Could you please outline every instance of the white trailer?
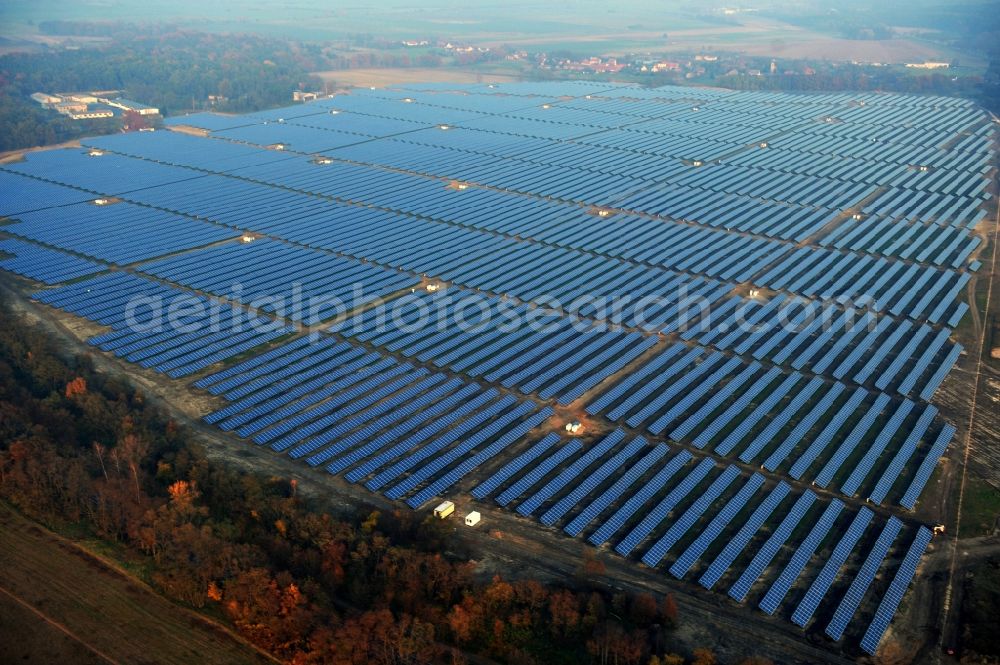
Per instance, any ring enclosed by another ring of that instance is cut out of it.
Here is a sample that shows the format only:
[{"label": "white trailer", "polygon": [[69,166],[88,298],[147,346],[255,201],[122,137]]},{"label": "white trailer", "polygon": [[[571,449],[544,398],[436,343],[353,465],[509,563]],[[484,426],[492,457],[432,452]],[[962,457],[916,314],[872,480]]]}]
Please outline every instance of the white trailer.
[{"label": "white trailer", "polygon": [[435,508],[433,512],[434,516],[440,519],[445,519],[453,513],[455,509],[455,504],[451,501],[444,501]]}]

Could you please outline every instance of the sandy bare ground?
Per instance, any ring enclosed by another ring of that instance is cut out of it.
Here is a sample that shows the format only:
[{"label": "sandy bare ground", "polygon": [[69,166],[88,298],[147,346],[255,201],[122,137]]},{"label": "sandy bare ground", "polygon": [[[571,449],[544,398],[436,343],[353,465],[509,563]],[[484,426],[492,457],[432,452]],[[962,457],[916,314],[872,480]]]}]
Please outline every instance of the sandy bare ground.
[{"label": "sandy bare ground", "polygon": [[79,148],[81,145],[77,139],[65,142],[51,145],[25,148],[10,151],[0,152],[0,164],[12,163],[23,160],[25,154],[32,152],[55,150],[66,148]]}]

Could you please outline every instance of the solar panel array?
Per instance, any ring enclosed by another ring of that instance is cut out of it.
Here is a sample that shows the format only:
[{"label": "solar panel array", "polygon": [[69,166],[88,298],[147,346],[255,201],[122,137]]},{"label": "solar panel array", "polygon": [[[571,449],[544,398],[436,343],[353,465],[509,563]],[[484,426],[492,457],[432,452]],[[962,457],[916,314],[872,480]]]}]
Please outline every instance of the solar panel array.
[{"label": "solar panel array", "polygon": [[70,281],[105,270],[106,266],[90,260],[12,238],[0,239],[0,270],[5,270],[49,285]]},{"label": "solar panel array", "polygon": [[920,559],[931,540],[932,534],[930,530],[922,526],[911,543],[901,564],[898,569],[888,590],[880,602],[875,615],[866,631],[861,643],[861,649],[870,654],[875,654],[881,639],[888,627],[899,605],[906,590],[914,576]]},{"label": "solar panel array", "polygon": [[[0,168],[0,268],[46,285],[34,299],[108,327],[88,342],[133,364],[181,378],[221,401],[205,420],[224,430],[417,509],[441,496],[472,497],[713,590],[836,640],[849,633],[866,653],[875,652],[929,543],[929,531],[909,516],[955,432],[930,402],[963,351],[951,336],[970,306],[961,300],[978,268],[982,242],[974,227],[990,213],[996,130],[982,111],[960,99],[860,93],[803,95],[577,82],[483,85],[431,84],[352,92],[307,104],[240,116],[197,114],[167,121],[205,130],[205,136],[159,131],[86,139],[85,147],[37,153]],[[575,437],[561,430],[572,413],[586,428]],[[891,585],[875,583],[882,570],[893,571]]]},{"label": "solar panel array", "polygon": [[124,202],[102,205],[87,202],[53,208],[49,208],[18,214],[16,222],[6,229],[12,234],[57,248],[69,250],[119,265],[125,265],[233,238],[237,232],[210,224]]},{"label": "solar panel array", "polygon": [[36,300],[109,327],[111,331],[88,338],[88,343],[144,367],[177,378],[190,375],[221,361],[234,357],[291,333],[293,328],[282,321],[259,316],[236,307],[123,272],[112,273],[35,294]]}]

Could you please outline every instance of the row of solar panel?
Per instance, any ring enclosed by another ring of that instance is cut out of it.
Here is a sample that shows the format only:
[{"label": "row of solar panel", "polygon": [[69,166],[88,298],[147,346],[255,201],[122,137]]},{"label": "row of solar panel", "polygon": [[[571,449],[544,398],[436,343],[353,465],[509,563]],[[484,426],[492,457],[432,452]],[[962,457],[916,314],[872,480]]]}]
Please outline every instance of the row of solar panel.
[{"label": "row of solar panel", "polygon": [[[726,286],[706,280],[692,279],[648,268],[636,269],[624,263],[603,261],[591,255],[552,248],[525,247],[523,243],[449,227],[436,227],[435,235],[430,235],[428,225],[416,220],[400,218],[379,225],[378,218],[390,214],[349,207],[346,211],[358,215],[358,220],[339,216],[338,226],[316,228],[307,214],[300,223],[285,215],[277,228],[266,225],[257,226],[258,230],[279,234],[303,242],[334,247],[340,251],[408,270],[417,271],[457,281],[476,288],[493,290],[527,299],[546,296],[567,304],[583,296],[600,297],[621,291],[627,277],[636,298],[656,295],[661,302],[659,309],[675,304],[673,292],[683,292],[692,297],[711,296],[710,303],[717,299],[716,289],[726,290]],[[486,266],[460,273],[446,271],[460,260],[471,262],[481,257],[490,259]],[[534,273],[527,269],[548,264],[546,288],[540,288]],[[414,235],[421,235],[423,243],[414,245]],[[323,238],[336,237],[336,243],[326,243]],[[502,266],[497,262],[508,252]],[[188,199],[197,195],[188,190]],[[500,280],[493,275],[504,275],[506,279]]]},{"label": "row of solar panel", "polygon": [[[878,93],[840,92],[804,95],[799,94],[767,91],[737,91],[718,88],[696,88],[695,92],[716,93],[704,97],[708,99],[730,100],[735,104],[741,104],[767,102],[777,106],[772,112],[780,112],[780,106],[777,102],[808,107],[817,105],[838,104],[843,105],[854,104],[864,101],[871,103],[908,105],[912,103],[919,103],[920,98],[912,96],[889,95]],[[666,85],[642,90],[639,99],[658,99],[663,97],[684,95],[689,88],[679,85]],[[622,88],[600,93],[604,97],[630,96],[632,88]]]},{"label": "row of solar panel", "polygon": [[[560,244],[596,251],[588,234],[575,230],[575,225],[567,226],[568,218],[581,219],[579,209],[563,204],[479,188],[455,191],[449,196],[442,196],[441,182],[413,175],[377,170],[347,163],[334,163],[320,170],[305,160],[281,163],[280,170],[267,165],[238,170],[238,176],[353,202],[378,205],[398,211],[495,231],[548,240],[540,230],[548,227],[563,234],[573,229],[572,236],[564,236]],[[656,212],[699,223],[798,240],[828,222],[831,214],[717,193],[707,200],[703,191],[673,187],[670,191],[670,210]],[[524,210],[521,214],[499,219],[488,212],[498,208]],[[651,203],[634,202],[635,209],[652,213]],[[647,233],[653,230],[654,220],[646,220]],[[516,223],[522,218],[531,222],[527,225]],[[663,263],[665,258],[646,259]],[[639,223],[642,218],[633,218],[632,223]],[[650,243],[644,243],[648,252],[651,247]]]},{"label": "row of solar panel", "polygon": [[256,308],[311,325],[321,322],[405,288],[415,286],[419,281],[408,275],[348,259],[267,239],[261,239],[250,243],[231,243],[198,250],[144,264],[140,268],[143,272],[177,283],[248,304]]},{"label": "row of solar panel", "polygon": [[[338,98],[334,100],[322,100],[328,104],[338,104],[342,107],[352,108],[356,110],[407,116],[427,116],[413,111],[428,103],[433,106],[473,108],[482,111],[493,111],[496,107],[496,100],[505,98],[498,98],[491,94],[482,94],[442,95],[438,94],[427,98],[418,96],[416,104],[408,104],[405,113],[402,109],[403,105],[395,105],[396,108],[389,110],[364,104],[362,99],[358,99],[362,95],[354,95],[355,99],[349,99],[345,105],[344,98]],[[755,104],[751,106],[732,104],[732,108],[739,108],[747,118],[757,119],[760,125],[760,117],[776,114],[786,114],[785,105],[776,105],[772,104]],[[569,114],[564,110],[566,107],[573,108],[573,105],[583,103],[582,99],[551,106],[549,110],[557,109],[556,114],[549,114],[549,118],[555,115],[559,120],[568,121],[580,121],[580,117]],[[293,116],[302,114],[307,112],[299,109],[289,109],[283,113],[279,110],[280,115],[266,114],[259,114],[261,118],[272,117]],[[922,125],[927,122],[926,118],[916,117],[909,121]],[[598,124],[603,126],[614,125],[613,115],[611,118]],[[611,93],[635,95],[645,97],[650,93],[644,92],[639,94],[633,91],[625,93]],[[663,116],[663,108],[657,108],[653,109],[653,116]],[[441,112],[436,112],[435,119],[438,123],[443,121]],[[589,95],[589,102],[599,101],[603,98]],[[692,99],[690,92],[679,96],[680,99]],[[616,97],[616,103],[621,107],[623,98]],[[952,122],[946,123],[950,126],[957,126],[953,118]],[[741,123],[725,122],[730,126]],[[487,103],[483,104],[478,98],[485,99]],[[809,113],[816,114],[816,110],[810,109]],[[515,101],[512,106],[523,103]],[[927,127],[921,126],[922,130],[927,131]],[[380,91],[371,94],[385,94]],[[939,121],[931,119],[931,124]],[[660,102],[659,107],[666,106]],[[635,106],[635,102],[632,103],[627,105]],[[855,127],[849,123],[847,127]],[[620,108],[615,112],[622,112]],[[546,101],[556,101],[551,99]]]},{"label": "row of solar panel", "polygon": [[105,270],[107,266],[93,261],[11,238],[0,238],[0,269],[48,284],[55,284],[76,279]]},{"label": "row of solar panel", "polygon": [[[939,124],[941,119],[950,119],[953,123],[967,117],[967,111],[975,109],[975,105],[966,100],[956,103],[946,97],[898,94],[848,92],[829,95],[803,95],[793,92],[778,93],[765,91],[737,93],[741,96],[726,100],[736,103],[748,98],[758,103],[779,103],[805,107],[822,104],[836,104],[843,107],[849,116],[856,115],[861,117],[859,122],[865,123],[863,111],[867,108],[875,110],[882,124],[908,126],[919,125],[929,127]],[[942,113],[938,118],[926,118],[931,110]],[[896,121],[883,116],[887,113],[891,113]]]},{"label": "row of solar panel", "polygon": [[905,126],[918,124],[924,127],[961,129],[973,122],[981,120],[982,115],[974,105],[967,105],[963,107],[951,107],[938,103],[938,98],[932,101],[934,113],[928,113],[926,108],[896,108],[856,106],[839,115],[844,122],[881,126]]},{"label": "row of solar panel", "polygon": [[831,298],[848,303],[915,319],[925,319],[933,323],[946,323],[953,328],[968,308],[964,303],[956,303],[955,299],[970,278],[969,274],[886,259],[822,249],[799,248],[765,273],[754,278],[755,283],[770,288],[823,299]]},{"label": "row of solar panel", "polygon": [[687,188],[670,184],[646,189],[636,194],[624,197],[614,205],[623,209],[711,226],[731,231],[764,235],[798,242],[810,236],[838,216],[839,212],[760,200],[732,194]]},{"label": "row of solar panel", "polygon": [[[480,188],[443,190],[440,182],[394,172],[380,171],[355,165],[336,163],[319,171],[304,162],[286,165],[281,174],[265,168],[242,170],[241,176],[365,204],[372,204],[437,220],[604,253],[605,249],[591,239],[591,231],[608,232],[608,219],[585,213],[574,207]],[[823,225],[823,220],[814,219],[815,211],[734,199],[749,219],[741,221],[740,230],[782,236],[780,229],[807,224],[809,229]],[[675,205],[696,204],[702,207],[705,215],[715,214],[720,217],[718,222],[694,214],[698,222],[722,226],[733,222],[720,219],[726,212],[718,208],[731,198],[720,194],[708,202],[702,193],[677,189],[674,193]],[[649,235],[670,227],[646,218],[628,217],[630,225],[641,225],[641,234]],[[647,241],[642,261],[663,263],[665,259]],[[499,219],[492,211],[503,208],[508,213]],[[613,218],[616,229],[627,219],[617,216]],[[623,246],[635,252],[636,244]]]},{"label": "row of solar panel", "polygon": [[125,202],[119,202],[107,205],[98,205],[88,202],[44,209],[13,215],[15,222],[4,228],[5,232],[117,264],[122,265],[217,242],[235,236],[234,230]]},{"label": "row of solar panel", "polygon": [[[638,161],[633,170],[623,174],[603,172],[602,188],[595,190],[592,184],[583,189],[580,179],[586,179],[586,172],[569,164],[536,165],[512,158],[506,159],[428,145],[405,146],[396,138],[345,147],[331,152],[335,156],[353,161],[391,167],[439,177],[455,178],[514,191],[572,201],[582,201],[604,205],[609,203],[603,188],[610,185],[619,194],[641,189],[645,171]],[[697,188],[834,209],[847,209],[874,192],[874,186],[792,174],[783,174],[762,179],[760,172],[733,166],[713,165],[698,169],[684,168],[679,164],[664,171],[662,166],[656,170],[657,179]],[[691,157],[700,163],[711,160],[703,157]]]},{"label": "row of solar panel", "polygon": [[[623,128],[584,135],[573,139],[574,146],[573,151],[582,156],[601,149],[626,151],[659,159],[667,159],[712,161],[723,157],[768,131],[764,129],[737,127],[720,129],[716,126],[705,126],[689,123],[662,121],[651,121],[633,124]],[[520,158],[532,161],[539,159],[536,155],[519,155]],[[566,161],[548,161],[557,165],[570,163]],[[638,175],[638,173],[623,173],[627,175]]]},{"label": "row of solar panel", "polygon": [[836,379],[866,384],[874,379],[874,384],[880,391],[892,386],[901,395],[920,395],[922,399],[929,399],[940,381],[953,365],[962,346],[950,342],[947,328],[936,333],[927,325],[861,311],[840,308],[798,298],[788,298],[780,293],[765,301],[732,296],[682,332],[682,338],[761,360],[765,358],[779,364],[789,363],[794,369],[831,376]]},{"label": "row of solar panel", "polygon": [[[559,100],[558,106],[562,108],[579,109],[628,116],[648,121],[677,121],[689,125],[694,123],[685,121],[692,119],[698,112],[694,111],[693,105],[701,104],[706,98],[698,96],[679,94],[675,96],[650,97],[645,95],[638,97],[605,96],[603,91],[569,99]],[[720,135],[725,132],[726,139],[742,144],[747,142],[740,130],[746,131],[746,128],[733,125],[721,130],[716,129],[715,134]],[[631,128],[644,126],[647,122],[638,122],[625,126]],[[715,106],[705,104],[705,110],[709,110]],[[754,136],[760,130],[753,128]],[[686,131],[679,135],[689,135]]]},{"label": "row of solar panel", "polygon": [[290,333],[292,329],[280,322],[253,315],[194,294],[125,273],[112,273],[70,285],[33,294],[36,300],[111,327],[111,332],[91,337],[88,343],[135,363],[176,378],[192,374],[220,361],[239,355]]},{"label": "row of solar panel", "polygon": [[94,198],[92,194],[46,181],[0,169],[0,190],[5,194],[0,200],[0,215],[9,218],[25,212],[89,201]]},{"label": "row of solar panel", "polygon": [[[133,159],[111,153],[94,156],[89,152],[76,149],[34,152],[24,161],[5,164],[3,169],[50,182],[72,186],[97,194],[109,197],[153,187],[191,181],[204,177],[204,173],[189,169]],[[30,210],[51,207],[50,201],[29,206],[25,209]]]},{"label": "row of solar panel", "polygon": [[[965,135],[973,134],[983,127],[985,118],[973,109],[966,108],[954,113],[954,109],[946,110],[939,108],[914,110],[916,116],[924,115],[925,123],[915,117],[912,122],[899,125],[882,125],[865,121],[853,122],[845,118],[839,109],[831,116],[823,117],[823,122],[810,127],[802,127],[789,135],[797,144],[804,139],[796,134],[824,137],[830,136],[843,138],[844,156],[863,155],[877,160],[879,155],[871,150],[879,144],[885,144],[886,152],[897,159],[904,160],[906,153],[897,152],[897,146],[905,147],[914,155],[922,157],[934,155],[939,158],[948,156],[942,154],[942,148]],[[835,150],[831,145],[824,145],[825,151]],[[947,121],[941,122],[942,117],[949,117]],[[820,145],[814,138],[813,143]]]},{"label": "row of solar panel", "polygon": [[930,529],[921,527],[908,549],[904,558],[897,570],[889,587],[882,599],[867,629],[861,642],[861,647],[867,654],[875,655],[882,637],[887,629],[909,585],[915,574],[919,561],[930,542],[932,537]]},{"label": "row of solar panel", "polygon": [[[962,138],[953,131],[932,131],[898,127],[879,133],[869,126],[838,123],[818,123],[810,127],[800,127],[784,133],[768,143],[769,151],[754,151],[733,155],[728,161],[737,164],[820,175],[851,180],[881,175],[890,178],[908,176],[918,178],[933,172],[913,168],[920,165],[948,172],[976,173],[989,164],[989,149],[968,153],[945,151],[929,143],[946,144]],[[813,159],[815,164],[810,165],[807,158]],[[927,142],[916,146],[914,141]]]},{"label": "row of solar panel", "polygon": [[[794,623],[805,627],[828,593],[872,521],[873,512],[864,506],[854,515],[845,533],[836,540],[834,527],[845,508],[842,501],[817,502],[816,494],[807,490],[794,501],[770,536],[759,535],[762,526],[789,496],[789,487],[781,482],[765,495],[760,494],[766,481],[758,473],[745,478],[733,465],[719,471],[708,457],[673,480],[691,461],[691,455],[681,450],[665,466],[660,462],[669,451],[662,443],[651,447],[639,436],[625,443],[626,435],[618,429],[585,449],[575,439],[561,444],[553,433],[529,445],[471,491],[480,501],[494,494],[502,507],[518,499],[516,512],[526,516],[540,513],[539,520],[548,527],[565,521],[564,531],[574,537],[597,523],[588,540],[597,546],[624,532],[615,549],[627,557],[645,542],[641,561],[656,568],[678,543],[685,542],[668,569],[675,578],[683,578],[702,557],[706,559],[700,584],[711,589],[755,539],[759,548],[735,575],[728,595],[741,603],[804,523],[807,515],[824,506],[805,535],[797,537],[797,544],[759,601],[760,609],[771,615],[778,610],[810,565],[823,568],[799,599],[792,615]],[[871,581],[869,571],[880,569],[903,523],[891,516],[881,534],[835,609],[826,633],[837,640],[855,615]],[[896,575],[902,581],[880,602],[875,621],[887,627],[919,557],[910,554]],[[923,551],[927,530],[922,526],[910,551]],[[602,523],[597,520],[613,505],[622,505]],[[881,631],[866,646],[877,646]],[[742,525],[733,535],[729,524]],[[749,514],[745,523],[736,517]],[[715,559],[705,554],[715,550]]]},{"label": "row of solar panel", "polygon": [[968,229],[975,227],[987,214],[982,205],[983,201],[976,197],[965,197],[946,194],[925,194],[903,189],[890,188],[874,198],[861,209],[864,214],[922,222]]},{"label": "row of solar panel", "polygon": [[[415,103],[486,111],[507,110],[538,101],[529,98],[543,96],[544,101],[555,101],[559,98],[572,97],[577,99],[559,101],[561,106],[572,107],[586,100],[599,103],[598,110],[636,115],[635,107],[642,105],[640,115],[662,117],[665,111],[655,105],[665,106],[671,103],[698,101],[708,104],[707,109],[720,108],[754,117],[789,118],[806,119],[868,103],[867,113],[855,118],[855,122],[869,123],[866,116],[884,119],[885,109],[891,109],[900,127],[916,127],[929,132],[938,127],[962,128],[970,121],[969,109],[954,107],[951,99],[914,97],[901,95],[879,95],[844,97],[821,95],[807,97],[778,93],[740,93],[668,86],[655,89],[599,84],[586,87],[581,84],[548,82],[543,84],[499,84],[464,87],[457,84],[410,84],[399,86],[404,90],[417,91]],[[308,105],[277,110],[278,114],[252,114],[258,117],[289,117],[310,111],[310,106],[339,105],[358,110],[378,109],[375,105],[364,105],[365,97],[400,99],[403,94],[393,91],[378,90],[356,92],[346,105],[342,96]],[[433,90],[433,95],[418,94]],[[936,113],[927,112],[932,105]]]},{"label": "row of solar panel", "polygon": [[398,299],[384,308],[377,307],[336,324],[335,329],[344,335],[420,361],[444,367],[527,393],[537,392],[542,399],[555,398],[562,404],[569,404],[609,376],[619,371],[658,342],[656,338],[607,328],[602,325],[592,326],[552,314],[542,314],[523,305],[516,305],[470,292],[448,290],[431,294],[423,292]]},{"label": "row of solar panel", "polygon": [[507,190],[570,202],[609,205],[622,194],[640,189],[649,184],[648,180],[620,175],[602,174],[597,178],[595,173],[582,168],[533,164],[427,146],[408,146],[391,140],[381,140],[341,148],[331,153],[339,158],[357,162],[405,170],[442,178],[455,178],[474,183]]},{"label": "row of solar panel", "polygon": [[[939,111],[948,104],[943,98],[923,98],[931,103],[913,106],[923,112],[912,118],[915,122],[896,125],[881,125],[864,122],[851,122],[838,118],[840,122],[826,123],[799,130],[818,135],[860,139],[870,142],[874,139],[892,144],[898,144],[931,150],[937,150],[950,141],[958,134],[975,133],[978,127],[982,127],[984,118],[975,116],[952,118],[952,122],[943,126],[934,119],[930,119],[933,126],[922,124],[920,116],[932,115],[929,111]],[[887,99],[875,101],[876,105],[884,107],[891,106],[898,106],[897,101],[913,101],[919,98],[900,96],[892,102]],[[857,100],[840,106],[842,111],[845,106],[852,106],[862,101]]]},{"label": "row of solar panel", "polygon": [[[409,145],[429,146],[555,167],[581,166],[595,173],[619,175],[642,179],[662,179],[670,173],[664,170],[663,158],[690,159],[714,159],[739,148],[741,144],[703,138],[646,133],[640,125],[590,134],[571,142],[539,137],[530,137],[484,131],[478,128],[449,127],[447,132],[435,127],[396,134],[391,141],[400,143],[397,148],[405,151]],[[283,123],[279,129],[261,125],[214,133],[217,138],[234,138],[261,145],[282,141],[285,146],[302,153],[326,152],[357,143],[366,138],[315,126],[312,116]],[[341,113],[331,117],[338,119],[347,114]]]},{"label": "row of solar panel", "polygon": [[[909,146],[901,146],[894,152],[906,161],[893,163],[893,155],[875,160],[839,155],[823,154],[825,146],[840,147],[841,137],[826,137],[814,136],[817,145],[810,145],[809,151],[774,147],[768,142],[768,149],[742,152],[724,160],[726,164],[768,172],[786,172],[852,182],[860,182],[882,186],[890,186],[922,192],[932,192],[961,195],[978,187],[982,180],[982,175],[976,170],[970,168],[969,160],[958,161],[959,168],[951,169],[936,165],[932,171],[929,164],[922,163]],[[918,166],[925,166],[928,170],[921,170]]]},{"label": "row of solar panel", "polygon": [[[924,136],[924,130],[912,130],[906,134],[897,130],[895,140],[884,138],[878,127],[842,123],[822,125],[790,132],[776,138],[770,145],[785,153],[789,152],[856,160],[865,163],[911,167],[921,165],[936,169],[947,169],[953,172],[975,173],[983,165],[982,158],[989,153],[984,152],[976,158],[966,154],[958,156],[942,150],[932,143],[941,144],[955,139],[958,135],[954,131],[942,130]],[[924,145],[915,144],[919,139],[912,131],[918,132],[924,137]]]},{"label": "row of solar panel", "polygon": [[[252,204],[259,214],[265,207],[262,201],[248,201],[243,189],[249,184],[228,180],[212,180],[215,176],[210,176],[187,183],[183,195],[179,193],[171,194],[172,188],[159,188],[135,193],[130,196],[151,205],[170,207],[170,203],[161,200],[163,196],[183,200],[184,209],[180,211],[192,214],[210,215],[210,219],[226,222],[211,212],[206,213],[199,204],[199,186],[215,198],[228,201],[227,207],[231,209],[230,214],[242,220],[245,219],[243,211]],[[558,254],[559,250],[551,248],[543,251],[560,256],[567,267],[564,273],[565,279],[574,278],[567,282],[568,289],[544,294],[558,299],[563,302],[569,302],[580,296],[588,296],[595,295],[592,289],[583,289],[580,285],[584,280],[577,277],[568,267],[574,265],[574,270],[589,273],[602,273],[610,279],[610,283],[621,282],[617,277],[627,275],[635,282],[649,280],[625,264],[616,263],[609,265],[600,261],[591,255],[576,253],[566,253]],[[383,253],[373,257],[371,254],[352,249],[357,254],[388,262],[387,252],[391,251],[406,257],[406,265],[401,267],[435,274],[434,266],[420,260],[420,255],[417,249],[409,246],[407,251],[394,250],[386,245],[384,236],[372,239],[370,246],[381,248]],[[450,261],[442,261],[441,253],[449,254],[456,252],[467,258],[471,257],[465,244],[449,252],[441,246],[440,239],[433,243],[428,243],[429,258],[436,256],[439,264],[448,265]],[[692,297],[707,296],[714,291],[716,284],[703,280],[688,281],[687,291]],[[496,286],[503,292],[511,292],[520,297],[525,297],[524,291],[528,289],[536,291],[537,281],[533,281],[533,274],[524,274],[518,283],[524,285],[521,290],[514,290],[510,284]],[[528,250],[522,244],[493,237],[493,241],[524,254]],[[270,206],[274,211],[276,217],[282,217],[285,224],[289,223],[287,216],[287,203],[279,207],[273,201]],[[179,257],[162,262],[168,264],[189,262],[204,254],[199,252],[191,255]],[[469,235],[467,231],[465,236],[457,236],[465,243],[482,243],[484,238],[481,234]],[[465,284],[478,288],[484,288],[480,281],[470,278],[477,276],[475,271],[467,271]],[[317,207],[315,211],[303,211],[304,219],[310,219],[312,212],[318,214],[325,207],[322,202],[311,200]],[[412,233],[392,233],[399,236],[398,243],[411,244]],[[492,258],[498,255],[495,249],[485,246],[480,246],[479,255],[489,254]],[[230,247],[205,250],[210,253],[226,251],[236,251]],[[267,192],[270,197],[279,196],[279,201],[282,195],[279,191],[268,188]],[[648,275],[671,276],[671,273],[661,273],[649,272]],[[231,184],[234,189],[226,190],[221,187],[222,183]],[[256,228],[274,232],[276,230],[263,225]],[[442,273],[443,277],[450,279],[460,279],[447,273]],[[267,296],[279,296],[284,292],[259,294]],[[648,290],[634,295],[638,296],[652,295]],[[149,270],[158,270],[161,264],[157,262]],[[746,264],[749,259],[738,261],[737,266]],[[205,288],[194,281],[189,284],[201,288]],[[584,268],[585,263],[594,266]],[[232,200],[238,200],[239,204],[234,204]],[[371,224],[365,224],[369,228],[373,228]],[[452,235],[458,231],[452,229]],[[293,239],[296,234],[290,233]],[[542,250],[535,248],[536,253]],[[727,260],[726,265],[732,263]]]},{"label": "row of solar panel", "polygon": [[[224,173],[249,166],[295,160],[298,156],[279,151],[220,141],[206,141],[201,137],[174,131],[156,131],[139,133],[122,133],[81,139],[81,144],[90,149],[113,152],[132,157],[138,157],[177,166],[185,166],[215,173]],[[245,125],[260,122],[248,116],[222,116],[233,122]],[[165,121],[170,124],[171,118]]]},{"label": "row of solar panel", "polygon": [[[319,128],[296,122],[308,122],[315,116],[307,116],[277,123],[266,123],[250,125],[214,132],[213,136],[230,141],[236,141],[257,146],[281,146],[283,150],[294,150],[300,153],[321,153],[341,147],[371,140],[373,137],[363,134],[333,129]],[[420,129],[420,123],[403,123],[399,124],[412,125],[411,130]],[[339,120],[344,114],[332,117]]]},{"label": "row of solar panel", "polygon": [[751,237],[719,232],[710,232],[697,227],[671,223],[635,216],[613,216],[608,224],[607,218],[586,219],[570,228],[565,227],[540,239],[553,244],[572,247],[640,263],[650,263],[673,269],[705,274],[719,279],[744,282],[762,266],[774,260],[788,250],[783,244]]},{"label": "row of solar panel", "polygon": [[853,183],[815,176],[759,170],[724,163],[707,165],[671,179],[672,183],[684,186],[810,206],[839,210],[844,210],[867,198],[875,189],[874,185],[866,183]]},{"label": "row of solar panel", "polygon": [[955,268],[962,268],[981,243],[981,238],[955,228],[930,225],[900,223],[889,219],[870,219],[864,220],[848,219],[838,224],[836,228],[818,241],[821,246],[891,256]]},{"label": "row of solar panel", "polygon": [[978,124],[978,128],[971,127],[961,134],[957,140],[946,141],[947,145],[941,147],[955,154],[955,158],[964,157],[969,161],[970,170],[981,170],[989,165],[989,159],[997,153],[994,148],[996,131],[995,127],[985,119]]},{"label": "row of solar panel", "polygon": [[[65,310],[103,325],[121,329],[129,327],[148,328],[159,323],[158,319],[175,299],[183,305],[191,297],[190,293],[170,286],[124,272],[113,272],[56,289],[41,291],[33,295],[35,300]],[[174,319],[183,325],[186,321],[187,312],[181,311],[174,314]]]},{"label": "row of solar panel", "polygon": [[[659,435],[666,432],[673,441],[688,441],[701,449],[712,444],[715,454],[726,456],[736,453],[745,464],[764,457],[763,467],[773,472],[790,465],[785,473],[798,480],[810,473],[814,483],[824,488],[839,478],[843,494],[854,495],[863,487],[874,502],[881,503],[908,466],[917,463],[919,443],[932,434],[931,425],[937,410],[928,404],[922,408],[905,399],[892,406],[888,395],[859,388],[849,394],[840,383],[828,384],[817,376],[807,382],[803,375],[774,368],[765,371],[756,361],[747,365],[739,360],[678,343],[665,349],[593,399],[585,409],[592,415],[604,414],[608,418]],[[851,469],[844,464],[861,450],[866,451]],[[935,462],[943,452],[925,449],[925,456]],[[878,474],[872,474],[880,460],[887,462]],[[825,460],[820,469],[810,472],[821,458]],[[857,423],[849,431],[844,425],[856,419]]]},{"label": "row of solar panel", "polygon": [[[550,104],[538,103],[544,100],[538,100],[533,104],[516,110],[504,112],[504,115],[518,119],[542,120],[548,122],[558,123],[603,129],[619,128],[638,124],[633,116],[601,109],[596,105],[586,105],[582,99],[573,104],[568,104],[559,99]],[[653,120],[664,117],[671,118],[685,115],[689,117],[695,113],[691,107],[687,109],[678,106],[666,109]],[[719,122],[718,136],[723,139],[727,134],[727,128]]]},{"label": "row of solar panel", "polygon": [[[895,182],[909,172],[910,167],[905,164],[895,164],[838,156],[811,153],[774,147],[768,141],[766,150],[743,151],[724,160],[727,165],[758,170],[765,176],[768,172],[780,172],[816,176],[840,181],[857,182],[880,185]],[[816,137],[818,143],[831,143],[833,139]]]},{"label": "row of solar panel", "polygon": [[694,128],[699,136],[662,133],[660,124],[639,123],[564,140],[518,136],[457,127],[450,131],[424,130],[394,137],[395,141],[450,149],[551,166],[581,166],[592,171],[660,181],[672,172],[664,167],[663,158],[714,160],[742,147],[745,142],[730,140],[727,132],[716,127],[710,132],[704,127],[687,123],[673,125],[674,130]]},{"label": "row of solar panel", "polygon": [[492,460],[551,416],[553,410],[501,395],[495,390],[405,364],[324,335],[299,339],[198,381],[196,385],[224,395],[231,404],[205,418],[223,429],[236,431],[315,466],[321,465],[355,483],[368,478],[373,491],[394,483],[384,491],[390,498],[399,499],[412,494],[407,501],[415,508],[443,492],[479,466]]}]

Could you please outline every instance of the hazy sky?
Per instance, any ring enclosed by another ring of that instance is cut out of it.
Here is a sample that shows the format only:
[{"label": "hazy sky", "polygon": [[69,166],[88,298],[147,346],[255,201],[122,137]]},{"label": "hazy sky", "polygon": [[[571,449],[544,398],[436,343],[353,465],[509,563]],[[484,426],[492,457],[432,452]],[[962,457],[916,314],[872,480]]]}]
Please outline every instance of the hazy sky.
[{"label": "hazy sky", "polygon": [[0,34],[12,38],[37,31],[37,23],[55,19],[92,21],[169,22],[200,29],[222,31],[250,31],[312,39],[364,33],[392,36],[494,37],[513,34],[564,35],[582,36],[629,30],[653,31],[692,30],[719,25],[719,21],[738,21],[761,14],[745,14],[740,17],[722,17],[718,10],[723,7],[751,7],[771,17],[822,17],[899,26],[937,27],[963,19],[970,23],[997,21],[997,0],[878,0],[758,0],[748,3],[719,0],[566,0],[556,3],[533,0],[392,0],[382,4],[353,0],[277,0],[269,2],[254,0],[15,0],[0,0]]}]

